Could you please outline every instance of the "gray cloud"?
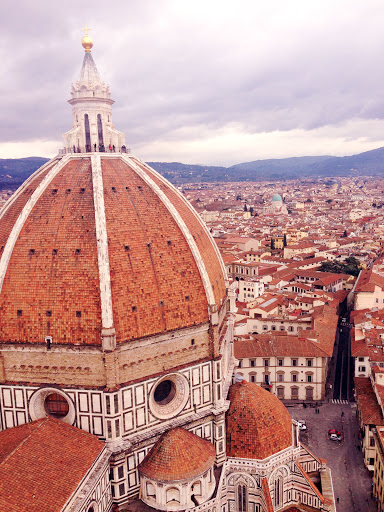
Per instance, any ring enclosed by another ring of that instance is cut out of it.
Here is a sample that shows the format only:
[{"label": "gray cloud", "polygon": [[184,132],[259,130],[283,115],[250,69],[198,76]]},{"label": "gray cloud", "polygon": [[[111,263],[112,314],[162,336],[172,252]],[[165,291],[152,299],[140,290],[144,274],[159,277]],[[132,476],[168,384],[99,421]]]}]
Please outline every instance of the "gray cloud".
[{"label": "gray cloud", "polygon": [[[193,4],[183,0],[114,2],[108,6],[99,0],[86,5],[71,0],[61,3],[38,0],[33,3],[23,0],[3,7],[0,31],[0,56],[4,73],[0,88],[0,128],[1,142],[26,142],[34,140],[60,140],[61,134],[71,126],[71,111],[68,103],[70,82],[77,79],[83,54],[80,44],[82,26],[86,23],[93,29],[91,34],[95,42],[93,55],[102,77],[111,84],[112,96],[115,100],[114,119],[116,127],[126,133],[129,144],[143,148],[161,142],[186,144],[236,125],[238,133],[251,135],[267,132],[303,130],[308,132],[330,126],[340,127],[353,119],[365,121],[384,120],[384,104],[382,88],[384,71],[381,65],[381,51],[384,46],[384,35],[381,24],[384,12],[384,4],[379,0],[322,0],[303,0],[260,2],[241,0],[234,6],[232,1],[196,0]],[[365,132],[354,134],[356,138],[377,141],[376,129],[368,130],[366,123],[358,123]],[[303,139],[303,154],[309,151]]]}]

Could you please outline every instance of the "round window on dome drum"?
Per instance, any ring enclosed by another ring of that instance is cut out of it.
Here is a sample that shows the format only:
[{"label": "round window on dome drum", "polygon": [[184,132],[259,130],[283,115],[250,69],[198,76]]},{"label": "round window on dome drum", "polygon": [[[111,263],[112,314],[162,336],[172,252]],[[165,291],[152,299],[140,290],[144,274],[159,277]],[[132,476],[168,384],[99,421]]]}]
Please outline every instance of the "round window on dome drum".
[{"label": "round window on dome drum", "polygon": [[152,415],[159,419],[169,419],[180,413],[188,402],[189,394],[189,385],[186,378],[183,374],[173,373],[162,377],[151,388],[149,399],[149,407]]},{"label": "round window on dome drum", "polygon": [[176,388],[174,383],[170,380],[165,380],[160,382],[156,388],[154,394],[154,399],[157,404],[161,405],[165,405],[171,402],[175,396],[176,392]]},{"label": "round window on dome drum", "polygon": [[45,399],[44,403],[45,411],[51,416],[57,418],[63,418],[68,414],[69,410],[69,405],[66,399],[61,394],[57,393],[50,393]]}]

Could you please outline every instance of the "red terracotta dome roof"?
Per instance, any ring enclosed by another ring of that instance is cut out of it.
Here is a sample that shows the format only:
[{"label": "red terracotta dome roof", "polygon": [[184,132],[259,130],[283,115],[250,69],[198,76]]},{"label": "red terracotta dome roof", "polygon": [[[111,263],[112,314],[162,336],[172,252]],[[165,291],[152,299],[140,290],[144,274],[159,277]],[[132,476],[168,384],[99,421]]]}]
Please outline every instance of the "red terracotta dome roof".
[{"label": "red terracotta dome roof", "polygon": [[274,395],[256,384],[244,381],[231,386],[229,394],[230,406],[227,412],[227,456],[232,457],[258,459],[264,459],[292,445],[292,420],[287,410],[281,401]]},{"label": "red terracotta dome roof", "polygon": [[216,454],[215,448],[211,443],[184,429],[179,427],[171,430],[162,435],[139,466],[140,473],[151,479],[171,482],[172,481],[184,480],[196,477],[211,468],[214,462]]},{"label": "red terracotta dome roof", "polygon": [[217,249],[204,223],[178,190],[152,169],[131,155],[75,154],[53,160],[36,172],[14,195],[0,213],[0,342],[43,343],[45,336],[53,336],[53,343],[100,345],[101,329],[115,327],[117,343],[206,322],[211,312],[219,308],[225,296],[225,269]]}]

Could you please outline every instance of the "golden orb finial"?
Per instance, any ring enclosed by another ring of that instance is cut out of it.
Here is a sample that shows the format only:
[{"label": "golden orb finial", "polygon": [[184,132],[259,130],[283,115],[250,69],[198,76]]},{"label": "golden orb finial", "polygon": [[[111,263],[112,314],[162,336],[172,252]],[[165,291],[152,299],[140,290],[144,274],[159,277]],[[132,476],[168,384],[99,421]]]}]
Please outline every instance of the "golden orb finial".
[{"label": "golden orb finial", "polygon": [[88,30],[92,30],[86,25],[82,30],[85,31],[85,35],[82,39],[82,45],[84,48],[86,52],[90,52],[92,47],[93,47],[93,42],[92,38],[88,36]]}]

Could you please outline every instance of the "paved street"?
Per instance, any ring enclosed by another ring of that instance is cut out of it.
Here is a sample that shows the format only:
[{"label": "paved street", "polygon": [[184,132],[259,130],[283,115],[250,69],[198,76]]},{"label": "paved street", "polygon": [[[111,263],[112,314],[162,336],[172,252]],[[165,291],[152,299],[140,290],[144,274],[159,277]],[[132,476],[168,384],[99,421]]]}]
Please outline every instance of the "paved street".
[{"label": "paved street", "polygon": [[[301,441],[311,449],[317,456],[327,459],[328,465],[332,471],[335,499],[338,497],[337,512],[373,512],[377,510],[375,502],[371,497],[371,486],[372,480],[364,466],[362,454],[358,448],[358,428],[356,418],[356,404],[336,404],[331,402],[320,406],[320,414],[315,413],[315,408],[308,407],[304,409],[302,405],[287,408],[295,420],[305,420],[308,428],[307,433],[301,432]],[[334,428],[342,432],[344,440],[340,443],[329,441],[327,433],[330,428]]]}]

